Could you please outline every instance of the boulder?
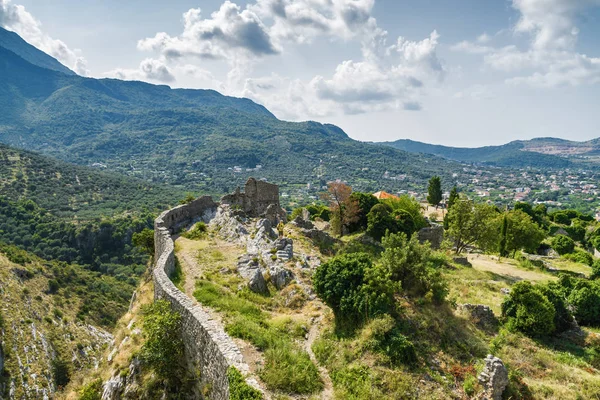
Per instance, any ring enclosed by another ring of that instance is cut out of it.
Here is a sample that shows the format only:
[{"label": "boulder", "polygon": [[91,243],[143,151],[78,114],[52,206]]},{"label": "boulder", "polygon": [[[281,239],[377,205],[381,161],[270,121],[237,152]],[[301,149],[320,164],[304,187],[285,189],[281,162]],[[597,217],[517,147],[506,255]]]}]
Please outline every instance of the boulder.
[{"label": "boulder", "polygon": [[505,389],[509,382],[508,372],[501,359],[492,355],[488,355],[485,359],[485,366],[483,371],[479,374],[478,379],[480,383],[485,389],[485,394],[484,399],[495,400],[500,400]]},{"label": "boulder", "polygon": [[472,265],[469,261],[467,257],[453,257],[453,261],[457,264],[469,267],[472,267]]},{"label": "boulder", "polygon": [[292,281],[294,277],[292,272],[280,265],[273,265],[269,267],[270,279],[274,286],[279,290],[283,288]]},{"label": "boulder", "polygon": [[268,291],[266,282],[261,269],[257,258],[249,254],[244,254],[238,260],[237,271],[248,283],[248,287],[254,292],[259,293],[265,293]]}]

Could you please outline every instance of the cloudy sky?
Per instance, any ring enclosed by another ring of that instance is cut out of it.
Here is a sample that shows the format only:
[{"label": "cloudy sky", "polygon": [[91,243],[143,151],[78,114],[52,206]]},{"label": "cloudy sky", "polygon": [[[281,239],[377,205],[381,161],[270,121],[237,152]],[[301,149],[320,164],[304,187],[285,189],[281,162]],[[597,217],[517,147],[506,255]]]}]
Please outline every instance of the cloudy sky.
[{"label": "cloudy sky", "polygon": [[600,136],[600,0],[183,0],[115,0],[93,1],[51,0],[0,0],[0,25],[14,31],[82,75],[142,80],[176,87],[211,88],[228,95],[248,97],[266,106],[279,118],[289,120],[314,120],[338,124],[354,139],[376,141],[408,138],[432,143],[473,147],[549,135],[582,141]]}]

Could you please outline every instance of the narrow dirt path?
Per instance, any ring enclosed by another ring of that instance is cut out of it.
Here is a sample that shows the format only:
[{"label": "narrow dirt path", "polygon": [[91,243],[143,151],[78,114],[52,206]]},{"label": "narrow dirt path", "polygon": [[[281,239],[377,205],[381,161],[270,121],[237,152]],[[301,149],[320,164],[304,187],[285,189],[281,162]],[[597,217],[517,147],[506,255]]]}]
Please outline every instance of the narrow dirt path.
[{"label": "narrow dirt path", "polygon": [[512,281],[528,280],[534,282],[540,282],[554,280],[558,278],[548,274],[534,270],[528,270],[518,267],[507,262],[498,261],[497,259],[492,259],[490,256],[477,254],[468,255],[468,261],[472,264],[473,268],[482,271],[494,273],[503,276]]},{"label": "narrow dirt path", "polygon": [[328,371],[324,367],[320,366],[318,361],[312,349],[312,345],[317,338],[319,334],[320,326],[320,319],[314,322],[309,331],[307,340],[305,343],[304,347],[309,356],[312,361],[317,367],[319,371],[321,377],[324,383],[324,389],[320,394],[320,398],[325,400],[333,398],[333,385],[330,377]]}]

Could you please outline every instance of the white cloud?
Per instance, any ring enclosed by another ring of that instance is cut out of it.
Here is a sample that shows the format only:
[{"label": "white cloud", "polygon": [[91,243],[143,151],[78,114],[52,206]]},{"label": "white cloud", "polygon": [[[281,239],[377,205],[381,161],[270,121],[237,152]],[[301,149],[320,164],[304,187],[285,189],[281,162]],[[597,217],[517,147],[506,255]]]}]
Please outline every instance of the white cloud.
[{"label": "white cloud", "polygon": [[529,41],[526,49],[521,49],[515,45],[496,47],[481,44],[481,39],[474,42],[464,41],[451,46],[452,50],[483,55],[485,64],[495,70],[501,71],[512,75],[505,80],[509,84],[526,84],[534,86],[549,87],[564,85],[573,85],[593,84],[600,81],[600,58],[587,56],[576,51],[576,46],[579,30],[576,25],[576,17],[591,7],[600,6],[600,0],[513,0],[512,6],[521,14],[513,29],[515,36],[528,35]]},{"label": "white cloud", "polygon": [[183,15],[184,29],[181,35],[172,37],[163,32],[157,33],[154,37],[143,39],[138,42],[138,49],[146,51],[159,51],[165,58],[174,59],[186,56],[194,56],[207,59],[217,58],[222,59],[230,59],[241,56],[250,57],[258,57],[276,54],[280,51],[273,41],[259,17],[249,9],[241,9],[238,5],[226,0],[221,6],[219,10],[211,14],[210,18],[203,19],[199,8],[189,10]]},{"label": "white cloud", "polygon": [[142,61],[137,69],[116,69],[105,74],[111,77],[126,80],[146,80],[164,83],[170,83],[175,81],[175,77],[171,71],[162,60],[147,58]]},{"label": "white cloud", "polygon": [[[439,37],[436,31],[422,41],[412,41],[399,36],[393,45],[388,45],[388,33],[380,28],[371,14],[375,0],[257,0],[243,8],[227,0],[208,18],[202,18],[200,9],[191,9],[183,14],[183,32],[175,37],[159,31],[154,37],[139,40],[138,50],[158,52],[167,65],[177,67],[181,62],[194,63],[199,58],[206,62],[213,60],[225,60],[229,65],[228,80],[219,87],[227,94],[246,96],[266,105],[278,115],[294,119],[328,115],[338,112],[354,114],[391,108],[413,110],[421,109],[420,101],[425,85],[442,79],[445,71],[436,53]],[[311,43],[318,37],[336,41],[354,41],[362,50],[362,59],[341,61],[330,78],[325,74],[303,81],[274,75],[266,77],[250,78],[255,65],[266,57],[284,54],[289,46]]]},{"label": "white cloud", "polygon": [[80,55],[78,50],[72,50],[61,40],[55,39],[44,33],[41,27],[41,23],[37,20],[21,5],[14,4],[9,0],[0,0],[0,26],[17,33],[25,40],[34,46],[56,58],[62,63],[77,73],[84,76],[89,74],[86,60]]}]

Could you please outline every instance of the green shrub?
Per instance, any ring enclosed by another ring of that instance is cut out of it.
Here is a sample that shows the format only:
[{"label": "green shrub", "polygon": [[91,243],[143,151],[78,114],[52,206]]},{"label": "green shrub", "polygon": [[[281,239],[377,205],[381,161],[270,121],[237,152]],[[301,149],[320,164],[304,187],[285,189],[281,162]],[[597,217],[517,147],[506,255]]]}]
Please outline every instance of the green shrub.
[{"label": "green shrub", "polygon": [[506,298],[502,304],[502,316],[508,319],[508,327],[522,332],[529,336],[537,337],[549,335],[555,331],[555,326],[554,321],[556,312],[554,307],[550,301],[536,288],[529,281],[522,281],[517,283],[512,287],[510,295]]},{"label": "green shrub", "polygon": [[385,249],[381,256],[381,264],[385,270],[389,272],[392,280],[401,284],[403,290],[408,294],[414,296],[421,296],[431,293],[433,300],[437,303],[443,302],[448,292],[447,284],[441,273],[444,258],[437,257],[428,245],[419,243],[416,233],[409,238],[403,233],[390,234],[383,238],[382,243]]},{"label": "green shrub", "polygon": [[463,382],[463,389],[466,395],[467,394],[470,398],[475,393],[477,384],[477,380],[475,376],[471,375],[467,375],[469,376],[466,376]]},{"label": "green shrub", "polygon": [[145,228],[139,232],[133,234],[131,240],[133,245],[141,249],[146,253],[150,255],[154,255],[154,249],[155,245],[154,240],[154,231],[151,229]]},{"label": "green shrub", "polygon": [[102,388],[102,379],[97,379],[83,386],[79,392],[79,400],[101,400]]},{"label": "green shrub", "polygon": [[206,236],[207,230],[207,226],[204,222],[200,221],[194,225],[192,229],[188,231],[183,233],[182,236],[188,239],[193,240],[197,240],[201,239]]},{"label": "green shrub", "polygon": [[551,246],[558,254],[562,255],[571,253],[574,251],[575,245],[574,241],[570,237],[563,235],[557,235],[552,239]]},{"label": "green shrub", "polygon": [[554,321],[555,331],[559,333],[571,329],[573,325],[573,316],[569,310],[565,298],[564,292],[558,283],[551,283],[546,285],[540,285],[539,288],[540,292],[545,296],[554,307],[555,311]]},{"label": "green shrub", "polygon": [[57,357],[57,358],[53,359],[51,363],[51,367],[52,375],[55,385],[60,389],[65,387],[69,383],[70,379],[70,368],[68,362],[62,359]]},{"label": "green shrub", "polygon": [[263,368],[259,373],[260,377],[271,390],[276,390],[283,391],[287,393],[308,394],[316,393],[324,387],[318,370],[307,353],[289,344],[269,348],[265,353],[265,363]]},{"label": "green shrub", "polygon": [[313,278],[313,282],[316,293],[327,305],[331,307],[338,321],[363,321],[369,318],[392,310],[395,287],[383,269],[373,265],[370,256],[364,253],[355,253],[342,255],[333,258],[318,267]]},{"label": "green shrub", "polygon": [[227,369],[227,376],[229,384],[229,400],[262,400],[263,398],[262,393],[258,390],[247,384],[242,375],[235,367],[232,366]]},{"label": "green shrub", "polygon": [[582,249],[576,248],[574,252],[573,253],[565,254],[564,257],[569,260],[572,261],[584,264],[590,266],[592,266],[594,260],[593,256],[589,253]]},{"label": "green shrub", "polygon": [[600,278],[600,259],[596,259],[592,264],[592,272],[590,276],[590,279],[596,279]]},{"label": "green shrub", "polygon": [[182,376],[183,343],[180,336],[181,330],[181,316],[178,312],[173,312],[169,303],[164,300],[157,300],[154,303],[143,308],[143,324],[142,329],[145,339],[140,354],[141,359],[152,368],[160,379],[167,381],[170,385],[175,386]]},{"label": "green shrub", "polygon": [[361,336],[362,346],[366,349],[379,353],[384,354],[392,365],[407,364],[414,364],[417,360],[417,355],[413,343],[405,336],[400,331],[397,326],[397,323],[389,314],[381,317],[371,320],[368,325],[364,328]]},{"label": "green shrub", "polygon": [[596,326],[600,325],[600,289],[597,284],[591,284],[582,281],[575,286],[568,298],[569,303],[574,307],[574,315],[577,321],[581,325],[592,326]]}]

